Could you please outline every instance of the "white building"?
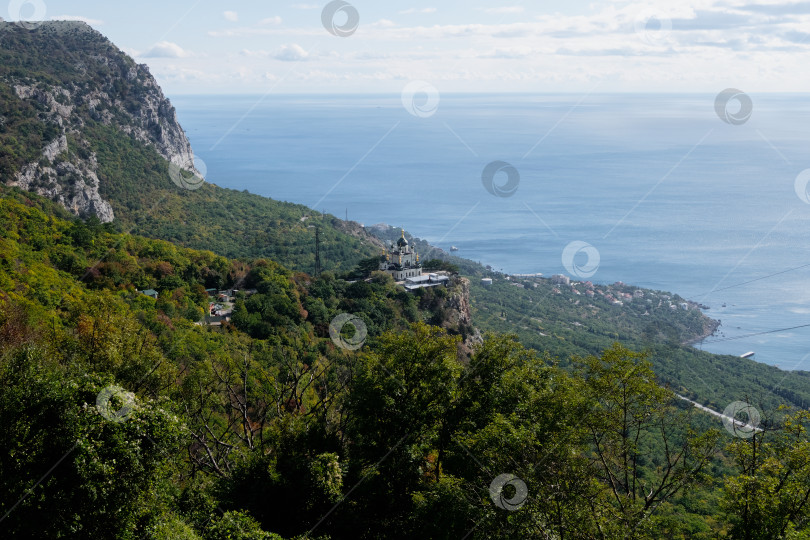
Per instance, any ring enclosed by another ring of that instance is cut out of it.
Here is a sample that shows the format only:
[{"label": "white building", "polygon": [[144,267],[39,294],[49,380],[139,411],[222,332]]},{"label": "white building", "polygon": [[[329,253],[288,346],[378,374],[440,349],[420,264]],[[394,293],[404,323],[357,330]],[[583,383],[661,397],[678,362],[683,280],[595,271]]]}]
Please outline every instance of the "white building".
[{"label": "white building", "polygon": [[389,251],[381,256],[379,269],[392,275],[395,281],[402,281],[410,278],[422,276],[422,267],[420,262],[418,253],[410,247],[408,242],[405,238],[403,229],[401,238],[396,243],[392,243]]},{"label": "white building", "polygon": [[448,276],[431,273],[431,274],[405,278],[405,289],[409,291],[413,291],[420,288],[425,288],[434,287],[442,285],[446,287],[449,283],[450,279]]},{"label": "white building", "polygon": [[553,275],[551,278],[552,283],[558,284],[569,285],[570,283],[570,278],[567,276],[560,274],[556,274],[558,275]]}]

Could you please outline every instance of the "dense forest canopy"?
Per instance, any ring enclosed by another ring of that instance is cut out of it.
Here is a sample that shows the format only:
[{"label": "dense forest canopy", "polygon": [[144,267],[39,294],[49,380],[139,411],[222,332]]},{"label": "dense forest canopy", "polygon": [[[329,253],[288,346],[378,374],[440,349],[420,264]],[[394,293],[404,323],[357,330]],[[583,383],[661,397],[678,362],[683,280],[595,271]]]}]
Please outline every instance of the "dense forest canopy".
[{"label": "dense forest canopy", "polygon": [[[316,278],[265,259],[233,259],[117,232],[112,225],[72,219],[46,199],[5,188],[0,203],[0,412],[5,428],[0,454],[0,528],[14,536],[149,538],[492,538],[500,537],[577,538],[759,538],[796,537],[807,520],[810,464],[804,411],[753,404],[761,415],[756,430],[728,430],[676,397],[654,372],[650,354],[612,344],[597,355],[554,357],[525,348],[514,335],[489,334],[472,342],[467,329],[441,325],[457,282],[448,289],[407,294],[383,274],[351,284],[327,272]],[[217,328],[199,324],[210,302],[210,289],[240,288],[231,322]],[[346,337],[330,335],[335,317],[345,312],[359,321],[342,329]],[[359,348],[345,347],[359,326],[366,332]],[[138,291],[155,289],[156,300]]]}]

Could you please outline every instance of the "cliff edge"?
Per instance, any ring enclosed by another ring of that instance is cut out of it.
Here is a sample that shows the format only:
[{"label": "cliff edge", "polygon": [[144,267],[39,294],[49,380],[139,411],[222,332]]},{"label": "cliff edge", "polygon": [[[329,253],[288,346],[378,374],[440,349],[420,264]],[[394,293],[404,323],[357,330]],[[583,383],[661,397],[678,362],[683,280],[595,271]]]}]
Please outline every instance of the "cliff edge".
[{"label": "cliff edge", "polygon": [[43,195],[61,204],[75,215],[83,217],[96,216],[103,222],[113,221],[114,213],[111,204],[100,194],[99,164],[96,148],[108,143],[109,128],[153,148],[168,161],[193,173],[193,150],[177,119],[175,110],[145,65],[138,64],[101,34],[82,22],[55,21],[44,23],[31,31],[13,23],[0,22],[0,181]]}]

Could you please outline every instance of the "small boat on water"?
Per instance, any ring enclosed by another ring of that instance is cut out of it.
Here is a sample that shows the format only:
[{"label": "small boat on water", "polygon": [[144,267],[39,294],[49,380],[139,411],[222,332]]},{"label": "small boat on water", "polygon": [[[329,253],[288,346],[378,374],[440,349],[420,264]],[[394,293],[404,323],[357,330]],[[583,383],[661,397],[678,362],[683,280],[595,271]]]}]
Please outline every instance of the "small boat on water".
[{"label": "small boat on water", "polygon": [[754,356],[755,354],[755,352],[751,351],[745,353],[740,356],[742,358],[750,358]]},{"label": "small boat on water", "polygon": [[451,246],[450,249],[451,252],[454,252],[459,251],[459,248],[455,246]]}]

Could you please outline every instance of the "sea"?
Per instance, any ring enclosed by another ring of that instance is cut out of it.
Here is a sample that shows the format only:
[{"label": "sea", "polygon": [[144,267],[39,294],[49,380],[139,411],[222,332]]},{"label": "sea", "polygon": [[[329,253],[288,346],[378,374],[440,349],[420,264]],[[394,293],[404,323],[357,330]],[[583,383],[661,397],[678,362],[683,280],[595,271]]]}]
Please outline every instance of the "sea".
[{"label": "sea", "polygon": [[789,370],[810,368],[810,199],[807,188],[810,165],[810,99],[807,95],[746,94],[718,106],[716,94],[514,94],[441,94],[432,87],[414,95],[274,95],[170,96],[210,183],[309,206],[368,226],[382,222],[399,227],[446,250],[455,245],[458,255],[510,274],[565,274],[603,284],[618,282],[675,293],[708,306],[704,313],[723,322],[717,334],[694,346],[716,353],[738,355],[753,351],[755,360]]}]

